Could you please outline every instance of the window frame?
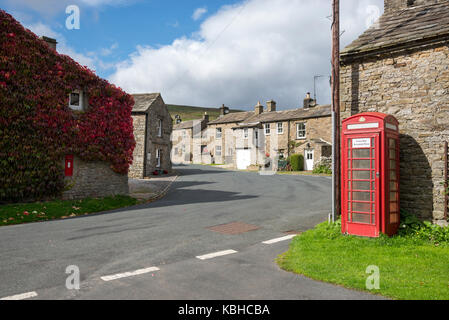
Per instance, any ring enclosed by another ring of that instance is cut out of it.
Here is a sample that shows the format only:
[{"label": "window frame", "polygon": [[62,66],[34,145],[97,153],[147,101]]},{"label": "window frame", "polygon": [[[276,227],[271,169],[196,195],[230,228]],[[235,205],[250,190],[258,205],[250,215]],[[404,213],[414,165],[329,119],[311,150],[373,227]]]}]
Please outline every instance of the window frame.
[{"label": "window frame", "polygon": [[220,128],[216,128],[216,133],[215,135],[216,139],[221,139],[222,137],[222,132],[223,134],[222,129],[220,126]]},{"label": "window frame", "polygon": [[283,122],[277,122],[276,129],[277,127],[277,134],[282,134],[284,133],[283,126]]},{"label": "window frame", "polygon": [[[305,122],[299,122],[301,123],[296,123],[296,138],[297,140],[301,140],[306,139],[307,133],[307,127]],[[299,135],[300,132],[304,131],[304,135],[302,136]],[[299,130],[299,126],[302,125],[303,125],[303,129]]]},{"label": "window frame", "polygon": [[[86,106],[85,105],[85,95],[83,91],[84,90],[75,90],[70,93],[69,94],[69,108],[74,111],[83,111],[88,107]],[[78,101],[78,105],[72,104],[72,96],[73,94],[77,94],[79,97]]]},{"label": "window frame", "polygon": [[161,149],[156,149],[156,168],[160,168],[161,167],[161,163],[162,151]]},{"label": "window frame", "polygon": [[158,137],[162,137],[162,130],[163,120],[159,118],[157,120],[157,135]]},{"label": "window frame", "polygon": [[271,134],[271,125],[270,123],[266,123],[265,125],[264,123],[264,134],[267,136]]},{"label": "window frame", "polygon": [[[222,156],[222,146],[220,145],[216,145],[215,148],[215,156]],[[219,152],[218,150],[219,148]]]}]

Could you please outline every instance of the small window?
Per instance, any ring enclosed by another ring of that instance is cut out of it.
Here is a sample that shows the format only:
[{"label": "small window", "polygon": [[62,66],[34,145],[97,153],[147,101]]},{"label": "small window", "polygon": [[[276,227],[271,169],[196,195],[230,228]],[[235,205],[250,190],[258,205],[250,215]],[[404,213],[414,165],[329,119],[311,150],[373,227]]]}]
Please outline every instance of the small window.
[{"label": "small window", "polygon": [[81,91],[77,90],[70,93],[69,98],[69,106],[72,110],[81,111],[85,110],[85,106],[86,107],[84,104],[85,100],[84,93]]},{"label": "small window", "polygon": [[297,139],[305,139],[306,137],[306,127],[305,123],[297,123]]},{"label": "small window", "polygon": [[277,122],[277,133],[279,134],[283,134],[283,123],[279,122],[278,124]]},{"label": "small window", "polygon": [[216,131],[216,138],[218,139],[222,138],[222,128],[217,128]]},{"label": "small window", "polygon": [[186,148],[185,145],[182,145],[182,153],[184,154],[186,152]]},{"label": "small window", "polygon": [[159,167],[157,168],[161,167],[161,163],[162,151],[161,149],[156,149],[156,167]]},{"label": "small window", "polygon": [[186,129],[185,131],[184,129],[182,135],[184,139],[185,137],[186,139],[187,135]]},{"label": "small window", "polygon": [[216,156],[221,156],[222,154],[222,147],[220,146],[216,146],[215,151]]},{"label": "small window", "polygon": [[247,139],[248,137],[248,128],[244,128],[244,138]]},{"label": "small window", "polygon": [[158,137],[162,137],[162,120],[160,119],[158,119],[157,124],[157,135]]},{"label": "small window", "polygon": [[271,131],[271,128],[269,123],[268,123],[264,125],[265,131],[265,135],[270,135]]}]

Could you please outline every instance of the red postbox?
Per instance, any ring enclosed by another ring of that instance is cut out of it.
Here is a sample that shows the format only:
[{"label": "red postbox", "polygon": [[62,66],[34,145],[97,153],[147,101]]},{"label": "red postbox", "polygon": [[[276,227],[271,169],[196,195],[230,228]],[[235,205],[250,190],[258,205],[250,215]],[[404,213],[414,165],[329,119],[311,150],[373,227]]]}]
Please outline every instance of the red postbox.
[{"label": "red postbox", "polygon": [[374,112],[370,112],[356,115],[344,120],[342,124],[342,205],[342,233],[371,237],[377,237],[382,233],[392,236],[397,232],[400,222],[399,193],[399,123],[393,116]]},{"label": "red postbox", "polygon": [[66,177],[70,177],[73,176],[74,157],[73,155],[66,155],[65,160],[65,175]]}]

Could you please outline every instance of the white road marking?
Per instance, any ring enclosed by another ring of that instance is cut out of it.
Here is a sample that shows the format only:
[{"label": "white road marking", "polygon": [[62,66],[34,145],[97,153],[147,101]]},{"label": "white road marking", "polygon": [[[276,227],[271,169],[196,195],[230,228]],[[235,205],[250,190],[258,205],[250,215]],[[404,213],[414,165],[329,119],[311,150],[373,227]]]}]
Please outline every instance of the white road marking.
[{"label": "white road marking", "polygon": [[289,235],[287,236],[274,239],[262,242],[264,244],[272,244],[284,241],[289,240],[295,237],[296,235],[296,234],[294,235]]},{"label": "white road marking", "polygon": [[129,277],[140,275],[152,272],[159,271],[160,269],[156,267],[149,267],[151,268],[140,269],[135,271],[122,273],[113,275],[105,276],[101,277],[102,280],[106,281],[110,281],[119,279]]},{"label": "white road marking", "polygon": [[201,260],[213,259],[211,258],[213,258],[227,255],[237,253],[237,251],[233,250],[224,250],[226,251],[222,251],[208,254],[200,256],[197,256],[195,257]]},{"label": "white road marking", "polygon": [[31,292],[15,295],[7,297],[1,298],[0,300],[22,300],[32,298],[38,296],[38,295],[35,291]]}]

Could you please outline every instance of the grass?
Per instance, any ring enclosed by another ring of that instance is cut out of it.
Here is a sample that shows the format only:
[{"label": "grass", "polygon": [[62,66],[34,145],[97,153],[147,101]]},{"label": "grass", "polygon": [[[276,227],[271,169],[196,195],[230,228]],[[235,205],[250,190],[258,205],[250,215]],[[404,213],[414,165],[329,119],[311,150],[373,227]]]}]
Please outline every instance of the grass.
[{"label": "grass", "polygon": [[89,198],[81,200],[70,200],[66,201],[58,200],[46,202],[40,202],[25,204],[12,204],[0,206],[0,226],[12,225],[32,222],[45,221],[87,215],[87,214],[111,210],[135,205],[139,203],[137,199],[127,196],[113,196],[115,197],[98,198],[100,199]]},{"label": "grass", "polygon": [[[449,244],[434,243],[409,236],[396,236],[390,238],[384,235],[376,239],[341,235],[339,222],[330,226],[327,222],[294,238],[287,252],[279,256],[277,261],[281,268],[318,280],[327,282],[350,288],[367,291],[396,299],[419,300],[449,300]],[[380,267],[380,289],[370,291],[366,289],[366,280],[371,275],[366,273],[367,267],[372,265]]]},{"label": "grass", "polygon": [[328,176],[326,177],[332,176],[332,174],[320,173],[314,173],[311,171],[278,171],[277,174],[290,175],[301,175],[318,176]]},{"label": "grass", "polygon": [[[207,112],[209,116],[209,120],[212,121],[219,117],[219,108],[212,108],[194,107],[190,106],[172,105],[167,105],[170,115],[174,120],[175,115],[179,115],[183,121],[187,121],[191,120],[200,119],[202,118],[205,112]],[[240,110],[230,110],[230,112],[240,112]]]}]

